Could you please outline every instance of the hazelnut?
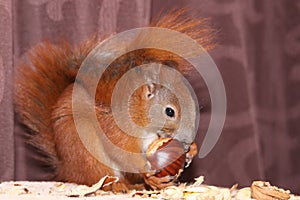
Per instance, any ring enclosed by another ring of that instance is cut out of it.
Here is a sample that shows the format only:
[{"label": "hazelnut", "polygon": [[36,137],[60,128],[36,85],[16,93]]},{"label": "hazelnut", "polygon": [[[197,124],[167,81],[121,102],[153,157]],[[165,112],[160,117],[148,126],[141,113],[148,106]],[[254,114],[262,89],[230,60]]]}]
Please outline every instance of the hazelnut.
[{"label": "hazelnut", "polygon": [[170,138],[162,138],[164,139],[159,139],[150,144],[147,153],[147,160],[150,162],[152,171],[153,170],[158,170],[161,171],[154,176],[160,177],[163,177],[168,175],[173,176],[177,175],[181,169],[183,169],[186,157],[186,155],[182,143],[177,140]]}]

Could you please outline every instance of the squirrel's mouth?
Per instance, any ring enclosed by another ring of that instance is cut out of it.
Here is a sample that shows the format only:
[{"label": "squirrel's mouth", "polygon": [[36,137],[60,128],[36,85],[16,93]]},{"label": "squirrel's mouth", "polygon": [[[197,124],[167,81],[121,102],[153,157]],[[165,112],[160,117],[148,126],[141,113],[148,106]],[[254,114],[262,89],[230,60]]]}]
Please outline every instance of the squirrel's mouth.
[{"label": "squirrel's mouth", "polygon": [[[150,144],[157,140],[161,138],[173,138],[173,140],[175,136],[174,131],[172,132],[167,132],[163,130],[158,130],[156,133],[150,132],[145,131],[142,144],[142,149],[143,153],[146,153]],[[184,148],[185,153],[188,153],[190,151],[191,143],[186,142],[185,140],[183,141],[179,140],[182,144]]]},{"label": "squirrel's mouth", "polygon": [[168,129],[164,128],[161,130],[157,131],[157,136],[160,138],[173,138],[174,136],[174,130],[172,129]]},{"label": "squirrel's mouth", "polygon": [[144,136],[142,140],[142,149],[143,153],[146,153],[150,144],[154,142],[155,140],[159,139],[159,137],[157,133],[153,133],[145,131]]},{"label": "squirrel's mouth", "polygon": [[175,138],[176,133],[177,132],[172,129],[165,129],[165,128],[162,130],[160,130],[157,132],[158,138],[171,138],[176,139],[181,142],[183,146],[186,153],[189,152],[191,144],[192,143],[186,142],[185,138],[184,140],[182,140]]}]

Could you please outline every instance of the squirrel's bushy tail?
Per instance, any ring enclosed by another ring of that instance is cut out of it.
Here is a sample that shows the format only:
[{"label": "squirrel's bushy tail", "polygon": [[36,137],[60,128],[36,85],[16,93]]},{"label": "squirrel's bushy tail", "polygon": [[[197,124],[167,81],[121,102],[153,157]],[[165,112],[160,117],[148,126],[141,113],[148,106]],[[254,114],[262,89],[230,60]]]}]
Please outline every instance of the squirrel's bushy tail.
[{"label": "squirrel's bushy tail", "polygon": [[[29,138],[29,142],[35,147],[45,154],[45,157],[41,158],[46,163],[55,168],[58,161],[51,122],[51,115],[53,107],[67,86],[74,82],[77,72],[82,62],[93,48],[99,43],[100,38],[94,37],[78,47],[73,47],[67,43],[56,45],[51,44],[48,42],[44,42],[35,46],[28,54],[28,61],[16,67],[15,86],[15,104],[16,112],[19,116],[22,123],[30,129]],[[211,49],[214,45],[212,39],[214,35],[214,31],[207,25],[206,20],[191,17],[186,14],[185,10],[179,10],[170,12],[153,21],[149,26],[167,28],[184,33],[191,37],[206,49]]]},{"label": "squirrel's bushy tail", "polygon": [[72,46],[66,42],[60,45],[54,45],[46,41],[35,46],[27,55],[28,60],[17,66],[15,76],[15,86],[14,90],[15,96],[14,100],[15,106],[15,110],[19,117],[22,123],[30,129],[28,136],[28,142],[40,151],[44,156],[40,157],[39,159],[50,166],[55,167],[55,163],[57,163],[57,159],[51,123],[51,115],[53,106],[56,104],[59,97],[66,87],[74,81],[78,70],[83,60],[91,50],[97,43],[98,39],[94,37],[77,48],[70,47]]}]

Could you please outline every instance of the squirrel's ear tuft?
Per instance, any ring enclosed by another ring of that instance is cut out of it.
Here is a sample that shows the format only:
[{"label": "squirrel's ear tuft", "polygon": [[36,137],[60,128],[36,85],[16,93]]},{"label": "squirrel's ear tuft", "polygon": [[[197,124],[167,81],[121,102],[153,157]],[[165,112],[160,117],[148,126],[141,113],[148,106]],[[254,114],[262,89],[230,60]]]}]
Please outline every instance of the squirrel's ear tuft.
[{"label": "squirrel's ear tuft", "polygon": [[152,83],[147,83],[146,85],[146,89],[145,96],[146,94],[146,99],[152,99],[154,97],[155,91],[155,85]]}]

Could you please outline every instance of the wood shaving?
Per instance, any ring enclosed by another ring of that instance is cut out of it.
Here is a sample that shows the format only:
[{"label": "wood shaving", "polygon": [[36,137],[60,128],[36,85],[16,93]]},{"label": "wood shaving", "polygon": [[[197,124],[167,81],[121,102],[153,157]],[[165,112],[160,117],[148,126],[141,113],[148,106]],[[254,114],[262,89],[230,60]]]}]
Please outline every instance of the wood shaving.
[{"label": "wood shaving", "polygon": [[239,190],[237,190],[235,197],[236,200],[248,200],[252,199],[251,196],[251,192],[250,187],[246,187],[244,188],[243,188]]},{"label": "wood shaving", "polygon": [[[262,200],[266,200],[272,198],[281,200],[285,199],[296,200],[300,200],[300,197],[290,194],[290,191],[281,189],[271,185],[266,182],[253,182],[252,187],[246,187],[239,190],[237,185],[235,185],[230,188],[224,188],[213,186],[203,184],[204,180],[203,176],[196,178],[194,183],[190,184],[183,183],[176,186],[171,186],[161,190],[155,190],[131,191],[127,194],[116,195],[111,192],[107,192],[100,189],[109,184],[119,181],[117,177],[105,176],[99,182],[90,187],[83,185],[79,185],[70,183],[54,182],[28,182],[24,181],[12,182],[2,182],[0,185],[0,199],[12,199],[17,200],[22,199],[32,199],[63,200],[72,198],[73,199],[85,199],[92,200],[101,198],[102,199],[132,199],[136,198],[151,199],[175,199],[198,200],[248,200],[252,200],[258,191],[261,196],[256,196],[255,198]],[[278,198],[278,193],[280,194]]]},{"label": "wood shaving", "polygon": [[140,193],[141,197],[145,197],[146,193],[146,197],[156,198],[161,199],[173,199],[204,200],[228,200],[232,199],[230,189],[226,188],[221,188],[212,186],[208,186],[203,184],[204,178],[205,177],[201,176],[197,178],[196,178],[194,183],[190,185],[185,184],[181,184],[178,186],[170,186],[164,189],[157,191],[152,192],[154,193],[149,193],[149,191],[141,192],[140,191],[134,195],[136,197]]},{"label": "wood shaving", "polygon": [[113,183],[118,181],[120,179],[116,177],[106,176],[101,179],[95,184],[90,187],[83,185],[81,185],[74,189],[71,189],[66,195],[66,196],[71,197],[84,197],[93,194],[102,188],[102,187],[107,186]]}]

